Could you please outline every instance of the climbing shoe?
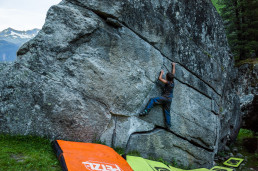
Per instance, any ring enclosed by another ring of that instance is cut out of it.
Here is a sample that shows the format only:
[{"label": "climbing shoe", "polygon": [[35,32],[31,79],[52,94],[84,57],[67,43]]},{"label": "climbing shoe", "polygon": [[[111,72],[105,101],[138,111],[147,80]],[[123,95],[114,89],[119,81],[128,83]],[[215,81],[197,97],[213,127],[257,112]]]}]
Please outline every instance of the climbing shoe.
[{"label": "climbing shoe", "polygon": [[139,112],[139,116],[144,116],[148,114],[148,110],[145,109],[145,110],[140,113]]}]

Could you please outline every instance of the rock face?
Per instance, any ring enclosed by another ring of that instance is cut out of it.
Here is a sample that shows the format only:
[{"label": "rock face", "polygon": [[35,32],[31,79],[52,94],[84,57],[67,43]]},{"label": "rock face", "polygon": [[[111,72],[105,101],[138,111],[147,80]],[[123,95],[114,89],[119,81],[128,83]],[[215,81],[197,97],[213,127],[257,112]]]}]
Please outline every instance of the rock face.
[{"label": "rock face", "polygon": [[238,79],[239,83],[238,89],[240,100],[240,104],[241,110],[243,117],[243,125],[242,123],[243,128],[251,129],[252,130],[256,132],[258,132],[258,85],[258,64],[242,64],[238,69],[239,77]]},{"label": "rock face", "polygon": [[[5,133],[20,134],[33,134],[46,136],[52,139],[62,139],[91,142],[95,140],[100,140],[111,146],[122,147],[128,151],[137,150],[144,156],[161,157],[168,161],[176,160],[178,164],[189,165],[196,167],[211,167],[215,153],[228,142],[234,139],[240,124],[239,100],[231,80],[235,78],[233,65],[221,20],[211,2],[206,0],[190,1],[186,0],[180,1],[168,0],[164,1],[150,0],[143,1],[133,0],[120,1],[110,0],[63,0],[60,4],[50,8],[44,26],[35,38],[22,46],[18,52],[18,61],[13,64],[1,66],[0,79],[1,96],[0,103],[0,131]],[[155,107],[148,116],[139,118],[138,114],[144,107],[150,98],[161,95],[162,86],[157,80],[160,70],[171,71],[171,61],[177,62],[174,96],[171,108],[171,120],[172,126],[170,130],[164,129],[164,119],[161,106]]]}]

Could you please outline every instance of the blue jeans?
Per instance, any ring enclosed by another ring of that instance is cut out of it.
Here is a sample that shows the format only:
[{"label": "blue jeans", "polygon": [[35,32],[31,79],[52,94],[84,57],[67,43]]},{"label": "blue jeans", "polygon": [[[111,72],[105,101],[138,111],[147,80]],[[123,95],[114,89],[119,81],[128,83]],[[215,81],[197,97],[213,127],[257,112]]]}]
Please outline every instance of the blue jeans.
[{"label": "blue jeans", "polygon": [[148,103],[146,108],[145,109],[145,110],[150,111],[151,109],[151,107],[152,109],[154,105],[162,105],[165,116],[166,125],[167,124],[170,128],[171,124],[171,121],[170,123],[171,118],[170,114],[170,110],[172,99],[167,98],[160,96],[162,97],[159,97],[151,98]]}]

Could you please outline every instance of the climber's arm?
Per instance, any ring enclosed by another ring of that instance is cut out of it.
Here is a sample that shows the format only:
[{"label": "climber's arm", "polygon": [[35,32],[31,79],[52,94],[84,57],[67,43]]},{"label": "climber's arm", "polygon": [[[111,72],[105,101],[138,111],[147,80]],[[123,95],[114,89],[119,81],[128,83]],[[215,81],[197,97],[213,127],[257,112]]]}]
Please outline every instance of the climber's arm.
[{"label": "climber's arm", "polygon": [[172,62],[171,64],[172,66],[172,70],[171,72],[174,76],[175,72],[175,67],[176,63]]},{"label": "climber's arm", "polygon": [[163,79],[162,76],[164,72],[162,69],[159,76],[159,80],[165,84],[167,84],[167,80]]}]

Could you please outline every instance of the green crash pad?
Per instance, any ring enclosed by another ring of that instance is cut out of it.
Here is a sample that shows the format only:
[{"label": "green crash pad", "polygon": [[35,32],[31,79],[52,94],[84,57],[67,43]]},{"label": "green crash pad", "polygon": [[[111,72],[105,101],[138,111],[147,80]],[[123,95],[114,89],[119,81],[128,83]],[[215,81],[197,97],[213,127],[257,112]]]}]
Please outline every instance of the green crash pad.
[{"label": "green crash pad", "polygon": [[169,166],[171,171],[185,171],[182,169],[177,168],[170,166]]},{"label": "green crash pad", "polygon": [[214,171],[233,171],[233,169],[228,168],[224,167],[216,166],[211,169],[209,170]]},{"label": "green crash pad", "polygon": [[144,158],[132,156],[128,156],[127,154],[126,159],[127,161],[131,167],[134,171],[171,171],[171,169],[167,166],[164,164],[160,162],[153,161],[144,159]]},{"label": "green crash pad", "polygon": [[198,168],[200,169],[195,169],[189,171],[209,171],[209,169],[203,168]]},{"label": "green crash pad", "polygon": [[[200,169],[186,170],[188,171],[209,171],[209,169],[203,168],[198,168]],[[171,171],[186,171],[182,169],[174,168],[176,167],[169,166],[171,169]]]},{"label": "green crash pad", "polygon": [[150,160],[144,159],[149,165],[153,170],[158,171],[171,171],[171,169],[166,165],[160,162]]},{"label": "green crash pad", "polygon": [[[168,166],[160,162],[149,160],[145,159],[141,157],[129,156],[127,154],[126,159],[127,161],[131,167],[134,171],[184,171],[183,169],[179,169],[171,166]],[[196,169],[190,171],[209,171],[209,169],[202,168],[200,169]]]},{"label": "green crash pad", "polygon": [[150,167],[146,161],[144,161],[146,160],[140,157],[128,156],[127,154],[126,159],[126,160],[134,171],[153,171],[152,167],[151,169]]},{"label": "green crash pad", "polygon": [[224,165],[232,167],[237,167],[242,163],[244,159],[236,158],[230,157],[232,158],[230,158],[222,164],[224,164]]}]

